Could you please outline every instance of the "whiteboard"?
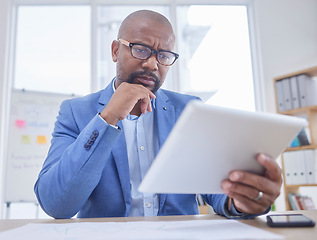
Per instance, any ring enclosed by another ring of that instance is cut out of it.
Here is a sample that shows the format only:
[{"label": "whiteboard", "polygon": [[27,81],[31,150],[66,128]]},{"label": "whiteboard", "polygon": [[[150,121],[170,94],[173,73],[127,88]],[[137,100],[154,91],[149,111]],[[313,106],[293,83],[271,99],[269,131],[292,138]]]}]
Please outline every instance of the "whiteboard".
[{"label": "whiteboard", "polygon": [[65,95],[49,93],[24,91],[20,90],[12,90],[9,122],[9,126],[7,144],[7,150],[5,167],[4,198],[4,202],[37,202],[33,188],[47,154],[50,144],[52,133],[61,102],[66,99],[72,97],[69,95]]}]

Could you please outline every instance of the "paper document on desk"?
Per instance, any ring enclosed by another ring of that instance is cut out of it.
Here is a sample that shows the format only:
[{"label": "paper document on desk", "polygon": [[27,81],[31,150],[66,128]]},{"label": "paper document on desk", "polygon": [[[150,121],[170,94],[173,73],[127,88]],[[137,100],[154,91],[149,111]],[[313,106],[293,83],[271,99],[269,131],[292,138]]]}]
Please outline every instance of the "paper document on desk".
[{"label": "paper document on desk", "polygon": [[6,232],[0,233],[0,240],[18,240],[16,239],[31,240],[83,240],[89,239],[98,240],[104,240],[108,239],[115,240],[136,240],[167,239],[171,240],[175,239],[189,240],[202,239],[206,240],[211,239],[242,239],[269,239],[283,239],[283,236],[253,227],[234,220],[195,220],[193,221],[163,221],[159,222],[155,221],[151,222],[102,222],[57,224],[31,224],[12,230]]}]

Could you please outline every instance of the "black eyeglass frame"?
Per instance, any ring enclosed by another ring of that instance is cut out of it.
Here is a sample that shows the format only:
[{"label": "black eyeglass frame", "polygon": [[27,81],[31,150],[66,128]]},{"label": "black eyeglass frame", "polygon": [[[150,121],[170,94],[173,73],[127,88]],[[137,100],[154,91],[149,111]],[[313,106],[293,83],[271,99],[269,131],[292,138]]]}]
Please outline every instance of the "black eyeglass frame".
[{"label": "black eyeglass frame", "polygon": [[[124,45],[130,48],[130,50],[131,56],[137,59],[142,60],[146,60],[150,58],[153,54],[154,52],[155,54],[155,56],[158,63],[164,66],[169,66],[173,65],[178,58],[179,56],[180,55],[176,53],[171,51],[165,50],[160,50],[158,51],[154,50],[148,46],[143,44],[137,43],[131,43],[121,38],[117,40]],[[132,47],[134,46],[137,45],[145,47],[151,50],[151,54],[146,58],[139,58],[133,55],[132,51]],[[162,52],[167,52],[172,54],[176,57],[175,58],[172,63],[168,64],[164,64],[159,61],[158,58],[157,54],[161,53]]]}]

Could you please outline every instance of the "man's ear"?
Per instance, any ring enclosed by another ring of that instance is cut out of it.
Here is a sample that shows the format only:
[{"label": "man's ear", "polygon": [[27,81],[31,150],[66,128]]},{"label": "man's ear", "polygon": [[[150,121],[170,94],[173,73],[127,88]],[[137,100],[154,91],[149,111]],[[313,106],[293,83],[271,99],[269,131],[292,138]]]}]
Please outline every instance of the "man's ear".
[{"label": "man's ear", "polygon": [[119,42],[115,40],[112,42],[111,48],[112,56],[112,58],[113,62],[117,62],[119,49]]}]

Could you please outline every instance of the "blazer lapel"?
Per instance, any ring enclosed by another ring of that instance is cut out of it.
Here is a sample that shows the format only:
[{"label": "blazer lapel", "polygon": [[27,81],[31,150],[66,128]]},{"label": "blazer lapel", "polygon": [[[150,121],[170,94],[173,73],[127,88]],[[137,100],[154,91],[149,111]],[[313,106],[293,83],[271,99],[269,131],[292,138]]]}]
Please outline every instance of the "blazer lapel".
[{"label": "blazer lapel", "polygon": [[[175,123],[175,110],[174,106],[169,103],[168,98],[165,93],[161,90],[160,89],[157,93],[156,104],[156,117],[157,129],[159,141],[159,148],[160,150],[162,146],[169,134],[173,127]],[[161,210],[165,202],[167,195],[165,194],[160,194],[160,205],[158,215],[160,215]]]},{"label": "blazer lapel", "polygon": [[173,127],[175,123],[175,110],[173,105],[169,103],[168,98],[165,93],[161,90],[160,89],[157,93],[156,104],[156,120],[158,133],[159,141],[159,147],[161,148],[166,139]]},{"label": "blazer lapel", "polygon": [[108,86],[103,90],[99,99],[99,104],[97,108],[97,112],[100,113],[108,103],[110,100],[114,92],[112,87],[113,83],[114,80],[113,79],[109,85],[108,83]]},{"label": "blazer lapel", "polygon": [[117,125],[122,129],[122,133],[121,133],[117,142],[112,150],[112,152],[117,169],[124,198],[126,206],[126,216],[128,216],[130,209],[131,201],[131,197],[130,180],[129,167],[126,143],[125,138],[125,136],[122,123],[120,120]]}]

